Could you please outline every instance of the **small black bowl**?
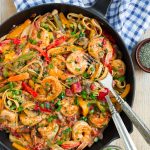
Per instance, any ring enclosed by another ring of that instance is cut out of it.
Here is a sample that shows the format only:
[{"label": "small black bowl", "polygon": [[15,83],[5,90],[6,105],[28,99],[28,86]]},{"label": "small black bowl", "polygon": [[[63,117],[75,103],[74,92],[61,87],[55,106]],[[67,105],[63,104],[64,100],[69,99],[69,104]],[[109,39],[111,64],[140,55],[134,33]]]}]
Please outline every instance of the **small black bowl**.
[{"label": "small black bowl", "polygon": [[150,38],[146,39],[142,41],[136,46],[135,51],[135,58],[138,65],[143,71],[150,73],[150,68],[148,68],[142,65],[142,64],[140,60],[139,55],[142,45],[143,47],[146,43],[150,43]]}]

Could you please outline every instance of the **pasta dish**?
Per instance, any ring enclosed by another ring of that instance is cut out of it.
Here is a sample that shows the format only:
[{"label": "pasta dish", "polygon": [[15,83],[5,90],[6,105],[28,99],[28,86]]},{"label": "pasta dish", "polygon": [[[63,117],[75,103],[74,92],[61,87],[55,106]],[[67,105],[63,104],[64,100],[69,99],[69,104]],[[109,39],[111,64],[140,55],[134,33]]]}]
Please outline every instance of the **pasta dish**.
[{"label": "pasta dish", "polygon": [[[125,63],[122,60],[122,55],[112,36],[103,29],[98,21],[93,18],[86,17],[81,14],[69,13],[66,15],[53,9],[53,11],[39,16],[33,15],[22,24],[15,27],[7,34],[0,38],[0,129],[9,133],[9,137],[13,147],[19,150],[82,150],[93,145],[93,143],[103,138],[103,132],[109,123],[111,116],[105,98],[109,91],[100,85],[97,81],[105,78],[109,71],[113,77],[113,86],[115,90],[122,98],[126,97],[130,90],[130,84],[126,83],[125,75],[126,69]],[[120,106],[110,92],[109,94],[112,101],[118,111],[121,111]],[[91,61],[92,58],[96,63]]]}]

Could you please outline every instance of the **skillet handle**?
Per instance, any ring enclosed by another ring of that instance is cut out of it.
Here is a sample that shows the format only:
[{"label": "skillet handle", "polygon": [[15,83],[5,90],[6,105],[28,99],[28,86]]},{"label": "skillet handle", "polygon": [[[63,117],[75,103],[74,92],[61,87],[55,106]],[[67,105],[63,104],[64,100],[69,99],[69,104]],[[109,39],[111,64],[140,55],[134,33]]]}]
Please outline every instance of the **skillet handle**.
[{"label": "skillet handle", "polygon": [[94,5],[90,8],[91,10],[96,12],[101,13],[102,16],[106,16],[105,15],[107,11],[107,7],[108,8],[111,2],[111,0],[94,0],[96,1]]}]

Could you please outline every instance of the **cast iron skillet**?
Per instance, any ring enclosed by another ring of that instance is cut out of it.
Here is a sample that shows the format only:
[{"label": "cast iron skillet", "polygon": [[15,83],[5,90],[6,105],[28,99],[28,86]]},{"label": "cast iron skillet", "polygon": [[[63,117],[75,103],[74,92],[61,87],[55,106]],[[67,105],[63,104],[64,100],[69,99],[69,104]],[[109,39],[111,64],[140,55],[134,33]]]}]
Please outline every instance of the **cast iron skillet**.
[{"label": "cast iron skillet", "polygon": [[[134,71],[132,61],[129,55],[126,47],[123,41],[116,31],[112,28],[104,18],[103,15],[106,11],[107,6],[108,7],[110,0],[97,0],[93,7],[89,8],[83,8],[76,6],[64,4],[46,4],[38,6],[28,9],[16,14],[3,23],[0,27],[0,37],[8,33],[11,29],[13,25],[18,25],[22,23],[27,19],[30,18],[31,14],[35,13],[38,14],[43,14],[47,12],[51,12],[53,9],[57,9],[65,14],[71,12],[77,13],[81,13],[86,16],[97,19],[101,24],[102,28],[103,28],[109,32],[114,38],[123,54],[123,61],[125,62],[127,70],[126,72],[126,76],[127,82],[131,84],[131,90],[129,94],[126,99],[130,106],[132,105],[133,101],[135,88],[135,84]],[[111,120],[108,126],[104,132],[104,136],[102,140],[96,143],[90,148],[86,148],[86,150],[98,150],[109,143],[113,140],[119,137],[116,128],[114,124]],[[0,144],[4,146],[7,150],[9,150],[13,149],[10,142],[9,141],[8,136],[9,135],[4,132],[0,132]],[[131,122],[123,112],[121,112],[121,116],[127,128],[130,133],[133,131],[133,127]]]}]

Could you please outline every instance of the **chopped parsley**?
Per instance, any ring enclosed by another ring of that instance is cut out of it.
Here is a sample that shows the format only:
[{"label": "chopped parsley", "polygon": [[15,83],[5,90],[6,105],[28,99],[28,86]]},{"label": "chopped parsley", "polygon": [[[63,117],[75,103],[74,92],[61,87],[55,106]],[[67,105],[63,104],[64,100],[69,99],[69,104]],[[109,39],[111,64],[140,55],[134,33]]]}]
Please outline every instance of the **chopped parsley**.
[{"label": "chopped parsley", "polygon": [[16,105],[12,105],[10,108],[10,110],[12,110],[16,109]]},{"label": "chopped parsley", "polygon": [[76,31],[74,31],[70,33],[72,34],[70,35],[75,35],[76,33]]},{"label": "chopped parsley", "polygon": [[19,106],[18,109],[19,112],[23,111],[23,107],[21,106]]},{"label": "chopped parsley", "polygon": [[50,31],[49,25],[42,22],[41,24],[41,28],[42,27],[48,31]]},{"label": "chopped parsley", "polygon": [[93,114],[94,113],[94,109],[93,109],[88,113]]},{"label": "chopped parsley", "polygon": [[78,97],[76,96],[74,100],[75,105],[79,105]]},{"label": "chopped parsley", "polygon": [[51,63],[47,66],[51,69],[55,68],[53,67],[55,66]]},{"label": "chopped parsley", "polygon": [[29,41],[31,44],[36,45],[37,43],[37,41],[35,40],[30,38]]},{"label": "chopped parsley", "polygon": [[51,115],[53,116],[49,116],[47,119],[48,122],[52,122],[53,120],[59,118],[55,115]]},{"label": "chopped parsley", "polygon": [[71,132],[72,130],[70,127],[62,131],[63,134],[67,134]]},{"label": "chopped parsley", "polygon": [[100,43],[97,44],[99,45],[97,46],[102,47],[102,44]]},{"label": "chopped parsley", "polygon": [[95,94],[94,93],[90,93],[89,97],[94,100],[97,98]]},{"label": "chopped parsley", "polygon": [[50,105],[47,101],[45,104],[45,108],[50,109]]},{"label": "chopped parsley", "polygon": [[41,36],[41,31],[40,31],[37,33],[37,36],[40,40]]},{"label": "chopped parsley", "polygon": [[59,99],[58,101],[55,105],[56,107],[56,111],[60,111],[62,107],[61,105],[61,101]]},{"label": "chopped parsley", "polygon": [[45,107],[44,103],[41,103],[40,106],[41,108],[45,108]]},{"label": "chopped parsley", "polygon": [[87,122],[88,119],[86,118],[88,117],[84,117],[84,116],[79,119],[82,120],[86,122]]},{"label": "chopped parsley", "polygon": [[61,92],[59,96],[58,97],[58,98],[63,99],[64,99],[65,95],[65,92]]},{"label": "chopped parsley", "polygon": [[94,67],[90,67],[90,71],[94,72],[93,71],[95,70]]},{"label": "chopped parsley", "polygon": [[86,72],[85,72],[81,75],[85,78],[89,78],[89,74]]},{"label": "chopped parsley", "polygon": [[12,95],[19,95],[23,92],[21,90],[12,90]]},{"label": "chopped parsley", "polygon": [[61,105],[57,107],[59,108],[56,109],[56,111],[60,111],[62,107]]},{"label": "chopped parsley", "polygon": [[72,78],[67,78],[66,81],[67,83],[71,84],[73,80]]},{"label": "chopped parsley", "polygon": [[76,71],[81,71],[81,68],[75,68]]},{"label": "chopped parsley", "polygon": [[125,81],[125,76],[123,76],[117,79],[121,82]]},{"label": "chopped parsley", "polygon": [[9,75],[9,74],[7,70],[7,69],[4,68],[3,71],[3,75],[6,79]]},{"label": "chopped parsley", "polygon": [[80,34],[75,36],[77,38],[85,37],[85,32],[84,34],[81,30]]},{"label": "chopped parsley", "polygon": [[9,82],[8,84],[10,89],[13,89],[14,87],[14,83],[13,82]]},{"label": "chopped parsley", "polygon": [[55,142],[59,145],[62,145],[63,142],[59,140]]},{"label": "chopped parsley", "polygon": [[0,62],[3,62],[4,59],[0,57]]},{"label": "chopped parsley", "polygon": [[85,99],[87,98],[87,93],[84,89],[81,93],[82,98]]}]

